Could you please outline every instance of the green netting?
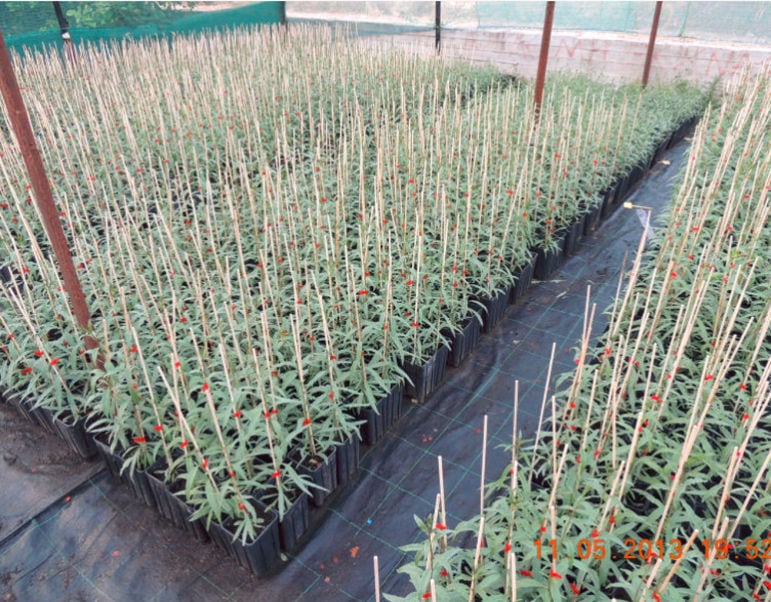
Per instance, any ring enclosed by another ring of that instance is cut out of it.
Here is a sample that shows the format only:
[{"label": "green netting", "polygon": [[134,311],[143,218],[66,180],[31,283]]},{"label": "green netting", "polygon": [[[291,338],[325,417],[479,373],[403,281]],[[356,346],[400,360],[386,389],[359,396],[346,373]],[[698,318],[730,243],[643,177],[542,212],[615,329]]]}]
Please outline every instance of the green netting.
[{"label": "green netting", "polygon": [[[759,44],[771,44],[771,10],[768,2],[668,2],[663,2],[659,30],[660,36]],[[326,21],[356,21],[366,34],[378,29],[396,32],[433,27],[435,1],[404,2],[383,0],[359,2],[287,2],[287,15],[290,20],[311,19]],[[554,30],[569,30],[615,32],[645,35],[649,34],[655,6],[655,2],[618,1],[557,2],[554,18]],[[442,0],[441,5],[442,28],[486,29],[501,28],[542,28],[546,4],[542,1],[482,2],[454,0]]]},{"label": "green netting", "polygon": [[[282,16],[282,2],[96,2],[60,2],[62,10],[69,25],[70,34],[74,43],[116,40],[129,38],[136,39],[148,36],[166,36],[221,29],[236,26],[280,23]],[[20,50],[25,47],[38,49],[51,44],[61,46],[62,40],[53,2],[0,2],[0,29],[4,32],[7,46]]]}]

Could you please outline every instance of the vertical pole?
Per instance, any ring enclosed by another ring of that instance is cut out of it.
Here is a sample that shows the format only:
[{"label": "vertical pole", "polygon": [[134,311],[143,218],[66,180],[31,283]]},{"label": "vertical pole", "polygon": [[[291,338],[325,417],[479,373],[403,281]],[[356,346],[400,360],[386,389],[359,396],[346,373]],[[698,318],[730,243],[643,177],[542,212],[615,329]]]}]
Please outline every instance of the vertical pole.
[{"label": "vertical pole", "polygon": [[649,77],[653,54],[657,33],[661,11],[663,2],[660,0],[656,2],[656,5],[647,50],[642,81],[643,87],[647,86]]},{"label": "vertical pole", "polygon": [[555,6],[554,0],[546,2],[546,8],[542,36],[539,60],[535,88],[535,102],[536,112],[540,112],[543,96],[543,92],[551,35]]},{"label": "vertical pole", "polygon": [[69,31],[69,25],[61,6],[61,2],[57,1],[53,2],[55,12],[60,29],[61,37],[63,41],[64,55],[70,60],[74,61],[75,55]]},{"label": "vertical pole", "polygon": [[[53,198],[49,182],[44,168],[14,71],[2,31],[0,29],[0,91],[8,111],[9,119],[19,145],[32,188],[34,198],[40,213],[44,226],[60,268],[65,289],[69,295],[73,313],[81,329],[87,332],[90,322],[90,314],[82,287],[77,275],[71,254]],[[99,343],[86,333],[84,340],[87,351],[96,349]],[[97,365],[102,362],[96,357]]]},{"label": "vertical pole", "polygon": [[441,35],[441,1],[437,0],[435,3],[435,23],[434,27],[435,33],[435,49],[437,53],[440,51]]},{"label": "vertical pole", "polygon": [[286,26],[286,2],[287,1],[283,0],[279,2],[280,6],[280,25],[285,26]]}]

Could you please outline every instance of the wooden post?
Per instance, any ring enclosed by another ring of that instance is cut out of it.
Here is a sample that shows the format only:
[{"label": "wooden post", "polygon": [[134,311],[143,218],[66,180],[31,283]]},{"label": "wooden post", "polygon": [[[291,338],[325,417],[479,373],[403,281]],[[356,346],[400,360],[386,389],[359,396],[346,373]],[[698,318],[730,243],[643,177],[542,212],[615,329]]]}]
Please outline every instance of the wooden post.
[{"label": "wooden post", "polygon": [[435,33],[435,49],[437,53],[440,51],[441,35],[441,1],[437,0],[435,3],[435,23],[434,27]]},{"label": "wooden post", "polygon": [[[69,295],[73,312],[80,328],[87,332],[90,324],[90,314],[83,290],[77,275],[71,254],[53,198],[49,182],[35,140],[28,116],[13,68],[2,30],[0,30],[0,91],[8,111],[9,119],[19,145],[29,177],[34,199],[39,210],[48,237],[59,265],[65,289]],[[86,333],[84,339],[86,350],[92,350],[98,347],[97,341]],[[97,366],[101,363],[97,356]]]},{"label": "wooden post", "polygon": [[539,112],[542,103],[543,93],[550,42],[555,6],[555,1],[547,1],[542,37],[539,60],[535,89],[535,102],[536,112]]},{"label": "wooden post", "polygon": [[657,32],[663,2],[659,0],[656,4],[653,21],[650,34],[646,56],[642,81],[643,87],[647,86],[648,82]]}]

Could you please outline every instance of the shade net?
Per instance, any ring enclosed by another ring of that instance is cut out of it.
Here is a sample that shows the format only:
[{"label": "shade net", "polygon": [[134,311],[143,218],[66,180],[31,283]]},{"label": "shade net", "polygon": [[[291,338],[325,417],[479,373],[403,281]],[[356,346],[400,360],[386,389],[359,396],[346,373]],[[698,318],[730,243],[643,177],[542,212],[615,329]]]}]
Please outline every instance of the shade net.
[{"label": "shade net", "polygon": [[[58,2],[61,12],[69,27],[69,32],[73,43],[102,42],[141,38],[151,36],[165,38],[242,26],[280,24],[282,11],[282,2],[95,2]],[[49,45],[62,46],[61,30],[53,2],[0,2],[0,26],[9,47],[21,51],[25,48],[40,50]]]},{"label": "shade net", "polygon": [[[766,2],[663,2],[658,35],[669,37],[757,44],[768,44],[771,40],[771,10]],[[360,34],[395,33],[434,28],[436,1],[402,2],[396,1],[338,2],[286,2],[287,17],[292,20],[307,19],[327,21],[353,21],[358,23]],[[607,32],[646,35],[650,32],[656,2],[619,1],[615,2],[557,2],[554,17],[553,29]],[[445,0],[440,3],[441,27],[451,29],[540,29],[543,25],[546,2],[482,2]]]}]

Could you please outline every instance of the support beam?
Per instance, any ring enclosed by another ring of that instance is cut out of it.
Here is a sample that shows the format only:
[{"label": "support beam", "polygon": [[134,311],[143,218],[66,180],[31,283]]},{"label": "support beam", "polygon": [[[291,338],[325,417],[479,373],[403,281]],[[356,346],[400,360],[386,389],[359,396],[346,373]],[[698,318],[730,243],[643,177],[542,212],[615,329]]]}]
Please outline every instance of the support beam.
[{"label": "support beam", "polygon": [[555,1],[547,1],[541,41],[541,46],[535,88],[535,103],[536,111],[540,111],[543,98],[543,91],[545,80],[547,63],[551,36],[555,6]]},{"label": "support beam", "polygon": [[656,5],[647,50],[643,74],[642,83],[643,87],[647,86],[648,82],[657,33],[662,6],[663,2],[660,0],[656,2]]},{"label": "support beam", "polygon": [[[20,149],[28,174],[34,198],[60,269],[65,289],[69,296],[73,313],[79,326],[85,332],[84,341],[87,350],[95,350],[98,346],[97,341],[87,333],[90,326],[90,314],[83,290],[76,271],[71,254],[53,198],[50,186],[34,136],[2,31],[0,29],[0,90],[9,115],[9,119]],[[95,356],[96,365],[101,365],[101,360]]]}]

